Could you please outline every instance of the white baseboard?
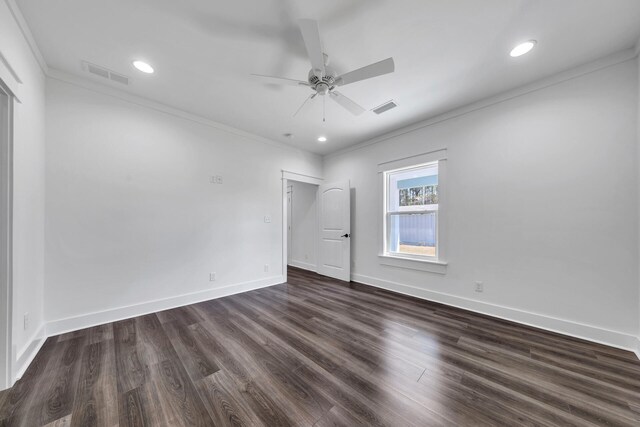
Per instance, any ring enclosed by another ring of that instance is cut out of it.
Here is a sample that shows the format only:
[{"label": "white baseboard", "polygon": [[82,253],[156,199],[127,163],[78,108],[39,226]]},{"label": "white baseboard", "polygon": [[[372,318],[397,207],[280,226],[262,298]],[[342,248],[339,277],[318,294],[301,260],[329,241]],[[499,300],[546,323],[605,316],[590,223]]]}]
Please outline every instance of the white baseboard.
[{"label": "white baseboard", "polygon": [[287,265],[298,268],[315,272],[317,268],[315,264],[313,264],[301,261],[294,260],[290,260]]},{"label": "white baseboard", "polygon": [[103,324],[178,307],[249,291],[279,284],[284,282],[283,276],[274,276],[268,278],[234,284],[218,288],[157,300],[150,301],[138,304],[56,320],[41,325],[34,337],[24,349],[17,355],[14,370],[13,383],[22,376],[48,337]]},{"label": "white baseboard", "polygon": [[47,322],[46,336],[53,336],[77,330],[138,316],[187,305],[231,295],[278,284],[285,282],[283,276],[274,276],[268,278],[234,284],[218,288],[161,299],[128,306],[61,319]]},{"label": "white baseboard", "polygon": [[[407,295],[452,306],[527,325],[632,351],[640,358],[640,337],[556,318],[436,292],[358,274],[352,274],[352,280]],[[283,276],[274,276],[269,278],[235,284],[219,288],[108,310],[52,321],[41,325],[27,346],[17,354],[14,370],[14,382],[22,376],[44,343],[47,337],[168,309],[196,303],[283,283]],[[298,264],[288,263],[293,266],[314,271],[316,266],[306,263]]]},{"label": "white baseboard", "polygon": [[640,339],[631,334],[605,329],[595,326],[547,316],[540,314],[488,303],[420,288],[408,285],[367,276],[360,274],[352,274],[352,280],[358,282],[415,297],[479,313],[562,334],[626,350],[634,351],[640,360]]},{"label": "white baseboard", "polygon": [[46,324],[42,323],[28,343],[16,356],[13,371],[12,386],[19,379],[20,379],[44,343],[47,337],[46,334]]}]

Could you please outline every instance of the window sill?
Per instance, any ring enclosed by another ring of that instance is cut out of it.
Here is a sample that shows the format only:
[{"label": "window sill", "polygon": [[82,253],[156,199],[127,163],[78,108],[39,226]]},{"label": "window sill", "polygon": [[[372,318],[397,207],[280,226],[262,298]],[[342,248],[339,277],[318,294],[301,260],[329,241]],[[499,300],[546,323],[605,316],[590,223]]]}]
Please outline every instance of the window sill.
[{"label": "window sill", "polygon": [[379,259],[380,264],[396,267],[423,271],[441,274],[446,274],[447,267],[448,263],[440,260],[418,259],[396,256],[380,254]]}]

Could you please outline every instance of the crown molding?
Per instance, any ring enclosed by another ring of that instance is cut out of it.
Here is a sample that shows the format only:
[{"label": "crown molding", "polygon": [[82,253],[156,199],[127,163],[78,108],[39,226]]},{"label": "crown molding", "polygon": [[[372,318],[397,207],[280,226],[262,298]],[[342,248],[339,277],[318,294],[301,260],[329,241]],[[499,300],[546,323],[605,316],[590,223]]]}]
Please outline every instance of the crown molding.
[{"label": "crown molding", "polygon": [[[23,83],[17,72],[15,70],[11,64],[6,58],[0,50],[0,64],[2,64],[6,69],[13,79],[17,84],[21,84]],[[6,84],[6,79],[5,82]]]},{"label": "crown molding", "polygon": [[360,143],[326,154],[324,158],[330,158],[365,148],[372,145],[443,122],[460,117],[475,111],[482,109],[552,86],[634,59],[638,56],[638,50],[636,45],[636,49],[632,48],[615,53],[590,62],[516,88],[509,90],[457,108],[450,111],[412,124]]},{"label": "crown molding", "polygon": [[[373,138],[369,140],[329,153],[320,157],[329,158],[367,147],[404,134],[408,133],[468,114],[472,112],[539,90],[634,59],[640,55],[640,38],[633,48],[621,51],[593,61],[513,89],[508,90],[468,104]],[[4,0],[11,12],[43,73],[50,78],[79,86],[100,93],[121,99],[134,104],[166,113],[178,117],[189,120],[252,140],[288,150],[321,156],[316,153],[272,140],[255,134],[237,129],[214,121],[205,117],[176,108],[153,100],[116,89],[81,78],[75,75],[50,68],[47,64],[35,41],[31,32],[15,0]]]},{"label": "crown molding", "polygon": [[42,54],[37,45],[29,27],[20,9],[15,0],[4,0],[12,15],[31,51],[36,61],[44,74],[48,75],[49,68]]},{"label": "crown molding", "polygon": [[266,138],[219,123],[205,117],[182,110],[147,98],[136,95],[101,84],[49,67],[37,45],[29,27],[20,9],[15,0],[4,0],[39,66],[46,77],[84,88],[99,93],[120,99],[133,104],[158,111],[207,126],[225,132],[251,140],[290,151],[309,153],[321,157],[319,154]]},{"label": "crown molding", "polygon": [[73,74],[52,68],[49,68],[47,75],[49,79],[55,80],[82,88],[93,92],[112,97],[128,103],[174,116],[186,120],[190,121],[253,141],[265,144],[285,150],[306,153],[317,156],[321,158],[319,154],[279,142],[214,121],[205,117],[176,108],[142,96],[132,94],[128,92],[86,79]]}]

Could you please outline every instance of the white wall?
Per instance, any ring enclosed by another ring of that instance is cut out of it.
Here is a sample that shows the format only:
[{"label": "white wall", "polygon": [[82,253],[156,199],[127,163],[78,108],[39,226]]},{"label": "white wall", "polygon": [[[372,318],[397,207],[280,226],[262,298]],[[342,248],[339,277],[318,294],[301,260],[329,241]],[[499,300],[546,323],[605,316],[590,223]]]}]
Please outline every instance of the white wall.
[{"label": "white wall", "polygon": [[[319,156],[272,144],[166,113],[56,79],[47,79],[47,158],[46,287],[45,312],[53,333],[157,309],[159,304],[147,304],[155,299],[184,304],[217,295],[214,290],[245,283],[234,290],[282,281],[282,169],[315,176],[321,173],[322,161]],[[210,184],[210,175],[222,175],[224,184]],[[209,282],[209,272],[217,272],[216,282]],[[264,216],[271,216],[273,222],[265,223]]]},{"label": "white wall", "polygon": [[316,254],[317,216],[316,195],[318,186],[310,184],[293,181],[288,181],[292,188],[292,208],[291,231],[291,241],[289,265],[315,271],[316,267]]},{"label": "white wall", "polygon": [[[355,217],[353,221],[353,279],[383,287],[629,348],[638,332],[638,216],[638,160],[636,143],[638,64],[632,59],[527,93],[411,131],[366,147],[326,156],[324,178],[328,181],[349,178],[355,190]],[[377,164],[443,148],[447,148],[448,228],[446,232],[449,265],[445,275],[385,266],[378,262],[378,219],[380,190],[377,177]],[[474,293],[474,281],[484,281],[484,293]]]},{"label": "white wall", "polygon": [[[38,336],[43,333],[44,251],[45,182],[44,178],[45,150],[45,77],[20,28],[6,2],[0,0],[0,51],[22,82],[18,87],[21,103],[17,103],[14,109],[13,170],[13,326],[12,337],[17,357],[21,359],[36,348]],[[23,317],[24,313],[29,313],[30,320],[28,329],[23,328]],[[14,359],[14,372],[22,368]]]}]

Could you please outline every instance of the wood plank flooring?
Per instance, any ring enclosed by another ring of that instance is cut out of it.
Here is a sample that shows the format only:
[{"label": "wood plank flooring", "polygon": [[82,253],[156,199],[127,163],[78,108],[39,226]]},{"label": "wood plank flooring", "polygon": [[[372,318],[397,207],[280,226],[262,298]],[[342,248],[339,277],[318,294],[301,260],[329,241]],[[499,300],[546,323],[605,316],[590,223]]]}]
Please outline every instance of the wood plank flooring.
[{"label": "wood plank flooring", "polygon": [[0,426],[309,426],[377,426],[581,425],[640,426],[640,363],[633,353],[575,339],[354,283],[349,286],[293,267],[285,284],[82,330],[48,339],[21,380],[10,390],[0,393]]}]

